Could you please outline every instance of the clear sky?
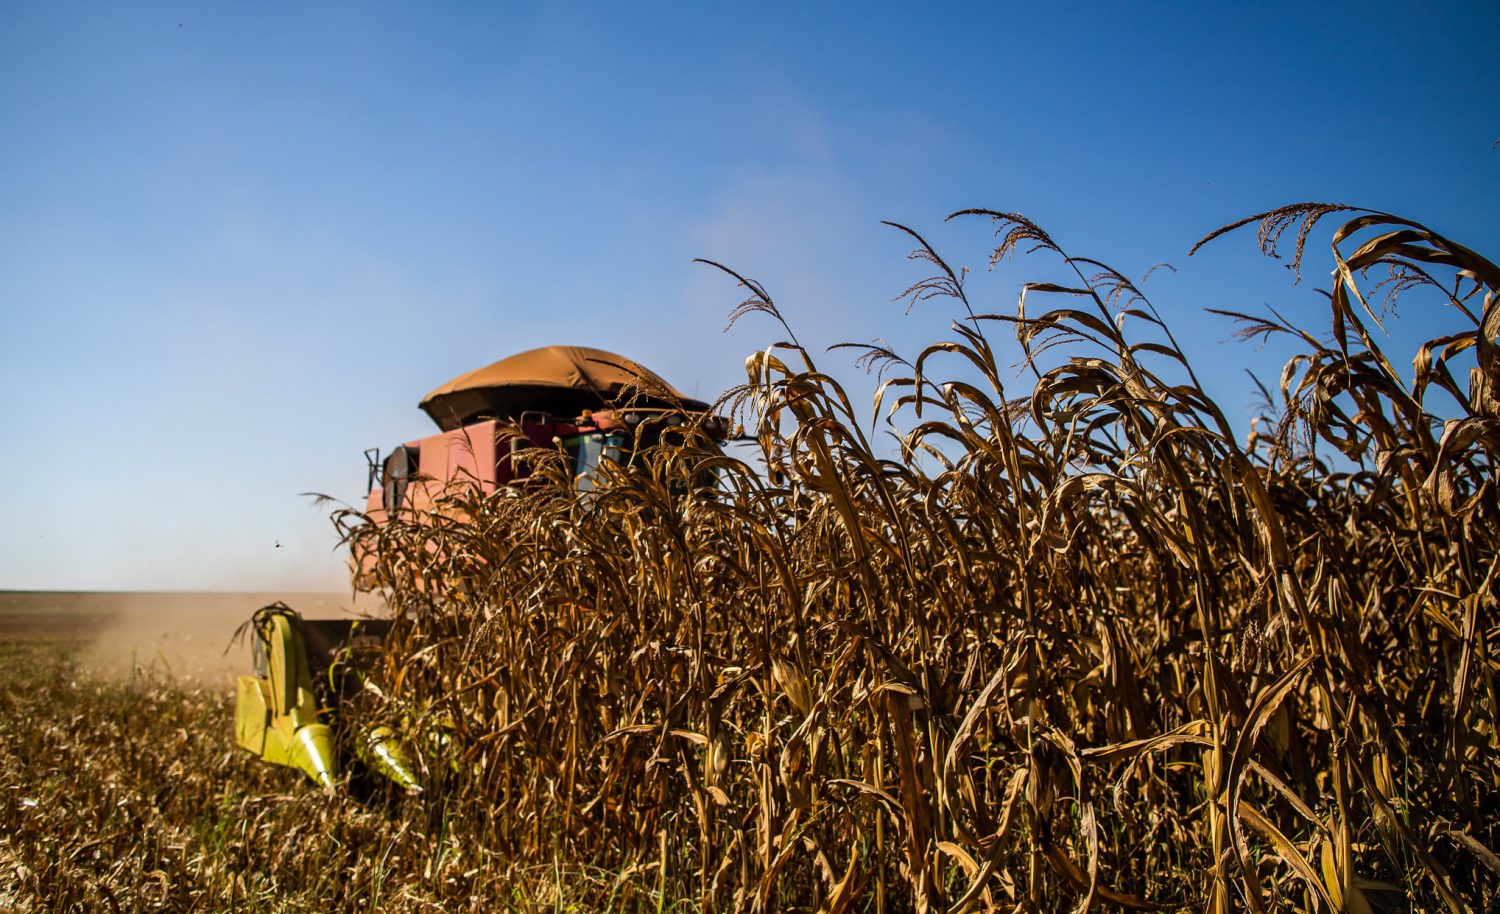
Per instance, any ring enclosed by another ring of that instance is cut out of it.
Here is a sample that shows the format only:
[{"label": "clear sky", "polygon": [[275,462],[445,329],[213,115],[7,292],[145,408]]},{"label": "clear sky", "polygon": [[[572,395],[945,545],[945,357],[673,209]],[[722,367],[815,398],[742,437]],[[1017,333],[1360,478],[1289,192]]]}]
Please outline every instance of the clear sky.
[{"label": "clear sky", "polygon": [[[1198,237],[1238,217],[1301,199],[1347,202],[1409,215],[1493,257],[1500,256],[1500,3],[1036,4],[119,3],[0,2],[0,434],[6,456],[0,530],[0,588],[338,590],[347,582],[326,512],[298,494],[310,490],[362,502],[365,449],[429,433],[417,399],[447,378],[525,348],[564,341],[627,353],[704,399],[741,379],[744,355],[778,337],[765,321],[720,332],[738,291],[693,257],[717,258],[766,283],[809,345],[884,337],[908,353],[943,334],[952,313],[935,305],[906,314],[891,298],[922,274],[884,218],[926,231],[953,261],[976,268],[974,288],[987,310],[1011,310],[1020,283],[1046,270],[1023,259],[986,273],[987,226],[942,218],[961,207],[1023,211],[1070,249],[1138,275],[1161,260],[1177,266],[1147,287],[1208,372],[1210,385],[1238,422],[1249,418],[1246,366],[1275,381],[1275,355],[1224,342],[1231,329],[1203,307],[1316,312],[1326,256],[1297,287],[1243,235],[1187,258]],[[822,360],[865,389],[843,352]],[[1417,334],[1427,317],[1402,312]]]}]

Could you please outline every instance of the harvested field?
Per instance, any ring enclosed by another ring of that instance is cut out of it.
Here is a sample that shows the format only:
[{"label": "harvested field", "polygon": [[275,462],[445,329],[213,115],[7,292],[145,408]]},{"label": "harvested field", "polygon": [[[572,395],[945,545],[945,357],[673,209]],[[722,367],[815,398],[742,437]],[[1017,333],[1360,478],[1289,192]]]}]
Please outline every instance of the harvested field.
[{"label": "harvested field", "polygon": [[270,594],[207,592],[104,592],[0,591],[0,641],[47,641],[67,644],[76,662],[92,673],[119,678],[140,669],[163,674],[170,678],[216,684],[230,681],[227,677],[244,670],[245,650],[230,650],[232,633],[258,608],[275,601],[285,601],[309,618],[343,618],[350,613],[379,614],[384,608],[377,598],[325,593]]}]

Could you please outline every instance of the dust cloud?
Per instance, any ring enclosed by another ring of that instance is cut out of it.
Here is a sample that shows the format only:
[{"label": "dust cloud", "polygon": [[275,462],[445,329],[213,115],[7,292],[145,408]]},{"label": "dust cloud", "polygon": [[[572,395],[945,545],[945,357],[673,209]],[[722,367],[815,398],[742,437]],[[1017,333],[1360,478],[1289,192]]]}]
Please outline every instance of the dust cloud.
[{"label": "dust cloud", "polygon": [[248,643],[231,645],[235,630],[262,606],[281,600],[307,617],[323,619],[383,615],[384,603],[368,594],[295,593],[147,592],[40,592],[0,591],[0,641],[43,640],[69,644],[82,667],[98,675],[121,679],[143,671],[201,683],[231,682],[233,674],[250,671]]}]

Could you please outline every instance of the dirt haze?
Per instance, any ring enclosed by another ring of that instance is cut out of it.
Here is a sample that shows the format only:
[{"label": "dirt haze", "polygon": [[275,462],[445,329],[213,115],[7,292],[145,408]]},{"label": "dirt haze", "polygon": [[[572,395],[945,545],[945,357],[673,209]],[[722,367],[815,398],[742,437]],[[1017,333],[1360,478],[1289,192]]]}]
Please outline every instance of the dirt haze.
[{"label": "dirt haze", "polygon": [[94,673],[122,678],[139,669],[165,673],[180,679],[229,682],[235,672],[249,672],[248,646],[230,646],[234,632],[259,607],[281,600],[309,618],[346,618],[383,614],[384,606],[380,599],[366,595],[322,593],[123,592],[72,592],[0,591],[0,640],[48,640],[76,645],[76,658]]}]

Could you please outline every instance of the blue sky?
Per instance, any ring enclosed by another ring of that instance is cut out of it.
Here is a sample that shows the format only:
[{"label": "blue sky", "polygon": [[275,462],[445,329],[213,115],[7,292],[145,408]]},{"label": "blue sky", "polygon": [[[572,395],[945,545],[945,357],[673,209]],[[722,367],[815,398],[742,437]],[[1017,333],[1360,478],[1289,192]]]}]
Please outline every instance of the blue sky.
[{"label": "blue sky", "polygon": [[[952,210],[980,206],[1024,212],[1070,249],[1138,275],[1161,260],[1179,268],[1148,286],[1235,420],[1249,420],[1248,367],[1274,381],[1278,354],[1223,342],[1232,329],[1201,309],[1273,306],[1314,321],[1326,275],[1320,247],[1301,286],[1256,253],[1248,233],[1186,257],[1203,233],[1242,216],[1300,199],[1348,202],[1412,216],[1493,257],[1499,253],[1500,5],[1466,4],[741,4],[0,4],[0,15],[0,431],[12,468],[0,534],[0,588],[340,590],[347,583],[326,514],[297,493],[317,490],[357,503],[365,490],[362,451],[428,433],[416,400],[449,377],[522,349],[559,341],[601,346],[638,358],[686,391],[708,398],[741,379],[744,356],[779,336],[763,321],[721,333],[737,290],[693,257],[717,258],[766,283],[809,345],[884,337],[908,353],[944,334],[952,312],[934,305],[906,313],[892,298],[922,274],[884,218],[923,230],[956,263],[975,267],[972,291],[988,311],[1012,310],[1019,285],[1051,267],[1023,259],[987,273],[988,227],[974,220],[943,223]],[[1425,333],[1438,318],[1404,311],[1397,341]],[[869,383],[836,352],[821,360],[862,393]]]}]

